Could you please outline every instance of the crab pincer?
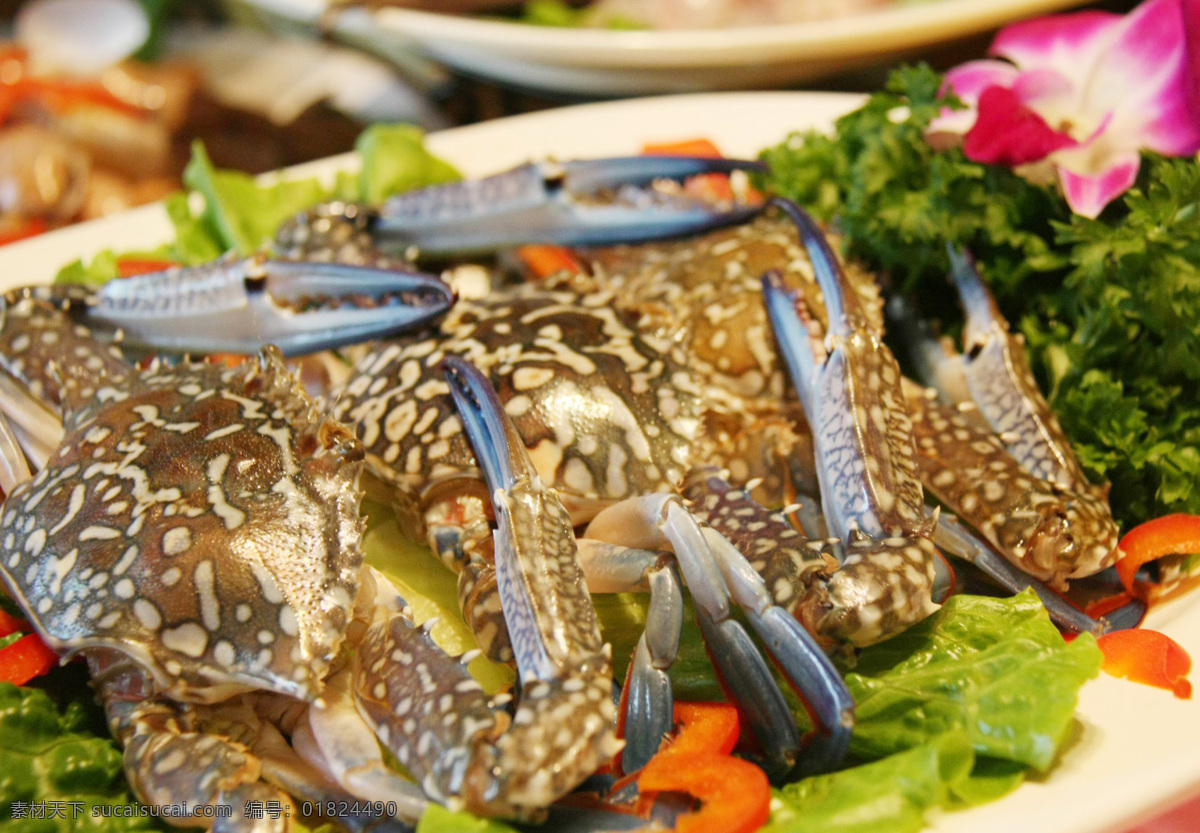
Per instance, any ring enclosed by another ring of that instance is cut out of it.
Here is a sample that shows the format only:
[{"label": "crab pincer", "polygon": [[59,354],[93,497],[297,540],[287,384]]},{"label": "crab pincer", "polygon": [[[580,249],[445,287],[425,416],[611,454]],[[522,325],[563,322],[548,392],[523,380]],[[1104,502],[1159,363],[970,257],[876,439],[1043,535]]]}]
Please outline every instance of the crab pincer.
[{"label": "crab pincer", "polygon": [[520,438],[486,377],[464,360],[450,356],[443,361],[445,377],[488,484],[498,526],[494,534],[497,584],[522,688],[511,727],[478,755],[466,769],[466,787],[485,805],[501,800],[519,815],[544,807],[571,789],[621,749],[616,736],[616,707],[612,700],[611,646],[602,641],[598,621],[577,555],[574,532],[568,515],[555,493],[543,487]]},{"label": "crab pincer", "polygon": [[416,248],[425,257],[488,251],[526,243],[551,243],[573,246],[634,242],[676,237],[744,221],[761,210],[758,205],[738,204],[719,208],[654,185],[662,180],[682,180],[695,175],[764,170],[762,163],[746,160],[669,156],[639,156],[622,158],[534,162],[485,178],[428,187],[391,197],[377,208],[334,202],[296,218],[283,236],[293,238],[296,228],[317,227],[333,219],[347,220],[369,233],[376,246],[392,251]]},{"label": "crab pincer", "polygon": [[844,543],[844,560],[828,581],[828,610],[817,631],[839,636],[858,645],[868,645],[925,618],[938,607],[933,597],[939,570],[949,571],[930,539],[937,521],[926,516],[923,492],[918,475],[912,425],[905,410],[899,365],[878,334],[870,327],[821,229],[800,207],[778,199],[775,203],[794,221],[806,246],[825,300],[828,325],[823,341],[815,339],[799,314],[804,308],[772,272],[763,277],[764,297],[779,346],[813,433],[823,510],[830,532]]},{"label": "crab pincer", "polygon": [[454,292],[436,276],[403,269],[255,257],[223,258],[200,266],[172,268],[109,282],[83,296],[79,309],[92,331],[113,330],[124,346],[163,352],[219,352],[252,353],[271,343],[285,355],[299,355],[394,334],[432,322],[444,314],[454,302]]},{"label": "crab pincer", "polygon": [[1090,575],[1111,564],[1116,555],[1117,531],[1106,498],[1106,488],[1088,482],[1064,432],[1034,381],[1021,336],[1013,334],[967,253],[950,249],[951,274],[966,313],[963,354],[957,354],[931,335],[929,325],[917,317],[903,299],[892,299],[887,307],[912,353],[918,374],[930,388],[906,381],[905,392],[918,441],[918,461],[926,488],[958,518],[946,518],[937,531],[938,544],[975,565],[1012,592],[1031,586],[1042,599],[1055,622],[1066,629],[1098,633],[1139,620],[1141,611],[1131,608],[1102,619],[1089,618],[1050,589],[1065,590],[1068,579]]}]

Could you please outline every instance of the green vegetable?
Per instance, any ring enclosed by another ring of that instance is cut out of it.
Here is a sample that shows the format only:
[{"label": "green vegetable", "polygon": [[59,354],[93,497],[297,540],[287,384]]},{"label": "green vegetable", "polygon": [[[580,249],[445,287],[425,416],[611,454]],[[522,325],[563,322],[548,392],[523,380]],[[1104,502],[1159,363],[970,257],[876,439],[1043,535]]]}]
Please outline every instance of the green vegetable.
[{"label": "green vegetable", "polygon": [[969,741],[963,733],[949,733],[909,750],[872,763],[835,773],[806,779],[774,791],[771,816],[761,833],[915,833],[923,827],[926,810],[949,802],[951,785],[970,780],[975,755]]},{"label": "green vegetable", "polygon": [[435,804],[430,804],[417,825],[416,833],[516,833],[513,828],[499,820],[479,818],[465,812],[454,812]]},{"label": "green vegetable", "polygon": [[1101,654],[1092,637],[1084,635],[1066,644],[1032,591],[1007,599],[954,595],[937,613],[892,639],[863,651],[855,671],[845,677],[857,704],[858,722],[851,741],[851,752],[864,759],[872,759],[919,746],[948,732],[964,732],[978,753],[1027,765],[1043,772],[1050,767],[1070,728],[1079,686],[1099,672]]},{"label": "green vegetable", "polygon": [[[422,131],[408,125],[379,125],[368,127],[355,143],[362,162],[361,174],[340,173],[330,185],[316,178],[277,181],[266,186],[244,173],[215,169],[200,142],[194,143],[192,158],[184,171],[184,182],[193,194],[200,196],[204,208],[195,214],[187,193],[172,194],[164,203],[176,233],[174,242],[151,252],[121,255],[171,260],[190,265],[208,262],[231,250],[248,255],[268,246],[282,222],[313,205],[336,198],[375,204],[400,191],[440,184],[457,179],[460,174],[450,165],[424,148]],[[85,266],[80,260],[63,268],[55,280],[61,283],[100,283],[117,276],[117,255],[106,250]]]},{"label": "green vegetable", "polygon": [[1065,202],[1053,191],[1027,182],[1009,169],[969,162],[958,147],[940,151],[925,138],[930,121],[949,103],[939,97],[941,77],[924,65],[894,71],[884,92],[873,95],[863,107],[838,119],[833,136],[814,133],[796,134],[761,155],[772,168],[766,187],[807,207],[824,219],[834,219],[846,234],[848,251],[874,268],[886,272],[906,290],[920,292],[923,303],[927,296],[948,295],[946,242],[967,246],[986,264],[1002,298],[1007,298],[1035,273],[1035,264],[1051,252],[1051,221],[1069,217]]},{"label": "green vegetable", "polygon": [[[370,520],[368,531],[363,540],[363,550],[368,564],[379,570],[389,579],[412,608],[413,619],[419,624],[437,616],[438,620],[431,632],[434,641],[451,655],[457,656],[478,646],[460,611],[457,599],[457,577],[424,545],[413,542],[401,533],[387,506],[367,502],[362,509]],[[488,692],[495,692],[513,682],[513,673],[508,667],[496,664],[481,656],[472,661],[468,668]]]},{"label": "green vegetable", "polygon": [[895,70],[885,91],[872,96],[864,107],[838,120],[834,135],[798,134],[762,155],[773,169],[764,186],[806,205],[824,219],[834,219],[845,234],[846,250],[918,300],[927,314],[957,321],[959,313],[946,281],[946,242],[964,245],[975,253],[1006,314],[1028,337],[1031,361],[1084,466],[1095,479],[1111,481],[1114,513],[1126,527],[1168,512],[1200,512],[1200,384],[1200,167],[1195,159],[1145,157],[1139,184],[1094,221],[1072,215],[1054,187],[1030,183],[1009,169],[967,161],[960,148],[927,133],[931,119],[953,100],[938,99],[941,77],[925,66]]},{"label": "green vegetable", "polygon": [[356,148],[362,159],[362,166],[358,182],[358,198],[368,204],[379,204],[391,195],[419,188],[456,181],[462,177],[453,166],[428,152],[424,146],[424,133],[418,128],[408,125],[381,125],[371,126],[361,134],[356,142]]},{"label": "green vegetable", "polygon": [[1087,468],[1112,483],[1111,503],[1128,525],[1170,512],[1200,513],[1200,384],[1200,182],[1200,164],[1195,159],[1146,158],[1138,185],[1096,221],[1076,216],[1056,230],[1061,254],[1051,267],[1067,270],[1061,291],[1024,316],[1022,325],[1055,393],[1051,401]]},{"label": "green vegetable", "polygon": [[285,180],[269,186],[258,185],[250,175],[234,171],[218,171],[212,165],[202,144],[198,140],[192,146],[192,157],[182,176],[186,185],[204,197],[205,207],[201,217],[224,250],[232,249],[247,256],[269,243],[282,222],[302,210],[323,200],[327,190],[315,179]]},{"label": "green vegetable", "polygon": [[[0,682],[0,751],[5,761],[0,770],[0,816],[8,820],[2,825],[5,831],[35,832],[94,830],[99,831],[133,831],[166,829],[153,817],[136,815],[137,803],[129,796],[122,772],[122,755],[111,739],[93,734],[86,727],[86,709],[81,702],[71,702],[61,713],[43,690],[22,688]],[[84,697],[91,694],[85,686]]]},{"label": "green vegetable", "polygon": [[527,0],[521,11],[520,22],[532,25],[573,28],[595,26],[617,30],[641,30],[649,28],[646,23],[623,15],[610,15],[599,18],[593,10],[586,7],[578,8],[562,0]]}]

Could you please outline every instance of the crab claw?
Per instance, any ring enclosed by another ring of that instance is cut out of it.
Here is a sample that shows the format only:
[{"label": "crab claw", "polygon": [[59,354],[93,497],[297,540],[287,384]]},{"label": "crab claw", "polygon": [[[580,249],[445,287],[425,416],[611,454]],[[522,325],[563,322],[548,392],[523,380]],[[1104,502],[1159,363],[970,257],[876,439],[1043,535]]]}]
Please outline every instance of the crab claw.
[{"label": "crab claw", "polygon": [[656,180],[681,179],[700,174],[766,169],[761,163],[746,160],[667,156],[638,157],[531,163],[491,177],[431,187],[392,197],[375,212],[369,224],[377,244],[387,248],[416,247],[423,255],[447,255],[531,243],[553,243],[570,246],[603,245],[681,236],[744,221],[758,212],[761,206],[737,205],[719,210],[696,200],[650,187]]},{"label": "crab claw", "polygon": [[543,807],[569,791],[622,748],[616,737],[616,707],[612,700],[611,646],[602,642],[598,621],[578,558],[572,523],[556,494],[542,486],[517,433],[487,378],[468,362],[450,356],[442,362],[446,380],[491,491],[498,527],[494,534],[497,585],[523,691],[510,729],[482,751],[479,765],[468,780],[478,803],[491,807],[511,806],[520,811]]},{"label": "crab claw", "polygon": [[89,327],[100,325],[118,329],[125,345],[161,352],[216,352],[255,353],[265,344],[274,344],[286,355],[297,355],[385,336],[434,321],[452,306],[455,293],[437,277],[420,273],[341,264],[253,258],[224,259],[196,267],[179,267],[110,282],[96,290],[86,306]]},{"label": "crab claw", "polygon": [[764,297],[781,356],[788,369],[813,432],[823,509],[830,531],[846,545],[845,559],[828,581],[831,610],[817,628],[862,646],[886,638],[931,614],[937,607],[932,594],[946,565],[929,539],[937,520],[926,518],[912,426],[901,390],[901,374],[895,358],[872,329],[819,226],[799,207],[783,200],[773,200],[796,224],[824,297],[829,323],[823,342],[816,340],[802,319],[803,307],[774,272],[763,276]]}]

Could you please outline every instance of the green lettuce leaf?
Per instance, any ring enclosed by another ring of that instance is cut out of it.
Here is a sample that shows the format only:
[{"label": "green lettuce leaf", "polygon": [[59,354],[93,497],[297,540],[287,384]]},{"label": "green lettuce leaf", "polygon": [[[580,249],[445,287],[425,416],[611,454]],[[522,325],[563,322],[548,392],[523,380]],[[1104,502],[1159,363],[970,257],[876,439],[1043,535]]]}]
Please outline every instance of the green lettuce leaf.
[{"label": "green lettuce leaf", "polygon": [[863,651],[855,671],[845,678],[856,702],[858,722],[851,741],[851,752],[862,759],[874,759],[919,746],[946,733],[964,732],[980,755],[1011,761],[1043,771],[1049,768],[1070,727],[1080,685],[1098,673],[1102,655],[1089,634],[1066,643],[1031,590],[1008,599],[967,596],[953,596],[937,613],[898,636]]},{"label": "green lettuce leaf", "polygon": [[808,778],[773,791],[772,812],[763,833],[915,833],[923,827],[925,814],[931,808],[945,804],[949,800],[951,786],[970,779],[975,756],[970,741],[963,732],[952,732],[878,761],[835,773]]},{"label": "green lettuce leaf", "polygon": [[[0,682],[0,751],[5,763],[0,769],[0,817],[5,831],[48,833],[85,830],[106,831],[162,830],[166,827],[153,817],[134,814],[136,801],[130,797],[122,772],[122,754],[111,739],[94,734],[89,728],[85,704],[73,700],[61,712],[45,691]],[[105,813],[130,812],[130,817],[106,817]],[[83,696],[90,697],[90,689],[83,685]]]},{"label": "green lettuce leaf", "polygon": [[516,833],[515,829],[499,820],[480,818],[465,812],[454,812],[436,804],[430,804],[418,823],[415,833]]},{"label": "green lettuce leaf", "polygon": [[282,180],[272,185],[260,185],[249,175],[235,171],[217,170],[212,164],[201,142],[193,143],[191,160],[185,169],[183,179],[187,187],[203,196],[205,205],[201,218],[223,250],[235,250],[244,255],[252,254],[267,245],[282,222],[303,210],[322,201],[328,192],[317,179]]},{"label": "green lettuce leaf", "polygon": [[[355,143],[363,165],[359,173],[338,171],[331,186],[316,178],[282,179],[266,185],[243,173],[214,168],[201,142],[195,142],[183,179],[190,192],[174,194],[166,199],[165,208],[175,230],[175,241],[151,252],[123,253],[120,257],[139,257],[171,260],[190,265],[208,262],[231,250],[247,256],[269,245],[280,225],[290,217],[321,202],[338,199],[375,204],[400,191],[445,183],[460,178],[456,169],[424,148],[424,132],[409,125],[377,125],[366,128]],[[55,280],[61,283],[100,283],[117,276],[117,253],[104,251],[87,264],[77,261],[63,268]],[[193,209],[193,195],[197,195],[203,207],[197,214]]]},{"label": "green lettuce leaf", "polygon": [[377,204],[397,193],[459,180],[461,176],[453,166],[430,153],[424,145],[424,131],[410,125],[390,125],[378,124],[367,128],[356,141],[356,148],[362,159],[358,193],[359,200],[370,205]]}]

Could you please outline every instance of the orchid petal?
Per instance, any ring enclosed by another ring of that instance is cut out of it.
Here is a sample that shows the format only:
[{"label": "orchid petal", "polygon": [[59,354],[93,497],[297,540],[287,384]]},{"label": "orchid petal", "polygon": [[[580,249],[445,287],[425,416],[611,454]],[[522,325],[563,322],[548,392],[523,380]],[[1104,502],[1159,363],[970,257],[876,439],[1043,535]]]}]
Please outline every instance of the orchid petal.
[{"label": "orchid petal", "polygon": [[1091,68],[1103,53],[1112,31],[1123,19],[1121,15],[1105,12],[1092,11],[1043,17],[1010,25],[997,34],[988,54],[1005,58],[1024,69],[1051,68],[1081,86]]},{"label": "orchid petal", "polygon": [[1181,10],[1183,17],[1185,41],[1186,47],[1185,52],[1187,64],[1185,71],[1190,111],[1200,112],[1200,0],[1183,0]]},{"label": "orchid petal", "polygon": [[941,92],[952,91],[964,104],[968,105],[966,109],[943,108],[940,114],[930,122],[929,131],[936,133],[966,134],[976,122],[975,106],[982,91],[990,86],[1009,86],[1016,81],[1019,71],[1012,65],[1002,61],[978,60],[965,63],[947,72]]},{"label": "orchid petal", "polygon": [[1075,140],[1068,134],[1055,130],[1036,112],[1022,102],[1014,90],[999,86],[992,86],[983,91],[979,100],[977,122],[965,136],[964,153],[970,159],[977,162],[1015,166],[1038,161],[1057,150],[1076,145]]},{"label": "orchid petal", "polygon": [[1147,0],[1125,17],[1114,31],[1115,36],[1089,78],[1082,110],[1091,113],[1111,111],[1120,113],[1113,126],[1123,134],[1122,144],[1127,149],[1142,147],[1172,155],[1186,155],[1200,150],[1200,111],[1190,105],[1191,68],[1184,31],[1184,12],[1189,9],[1195,14],[1199,8],[1190,2],[1186,6],[1179,0]]},{"label": "orchid petal", "polygon": [[943,92],[948,89],[953,91],[958,98],[969,105],[976,104],[981,93],[986,89],[993,86],[1010,87],[1017,81],[1020,71],[1010,63],[992,60],[977,60],[967,62],[952,69],[945,74]]},{"label": "orchid petal", "polygon": [[1058,171],[1063,193],[1073,212],[1088,218],[1095,218],[1114,199],[1122,194],[1135,183],[1140,164],[1140,156],[1136,151],[1126,154],[1108,169],[1096,175],[1080,175],[1059,166]]}]

